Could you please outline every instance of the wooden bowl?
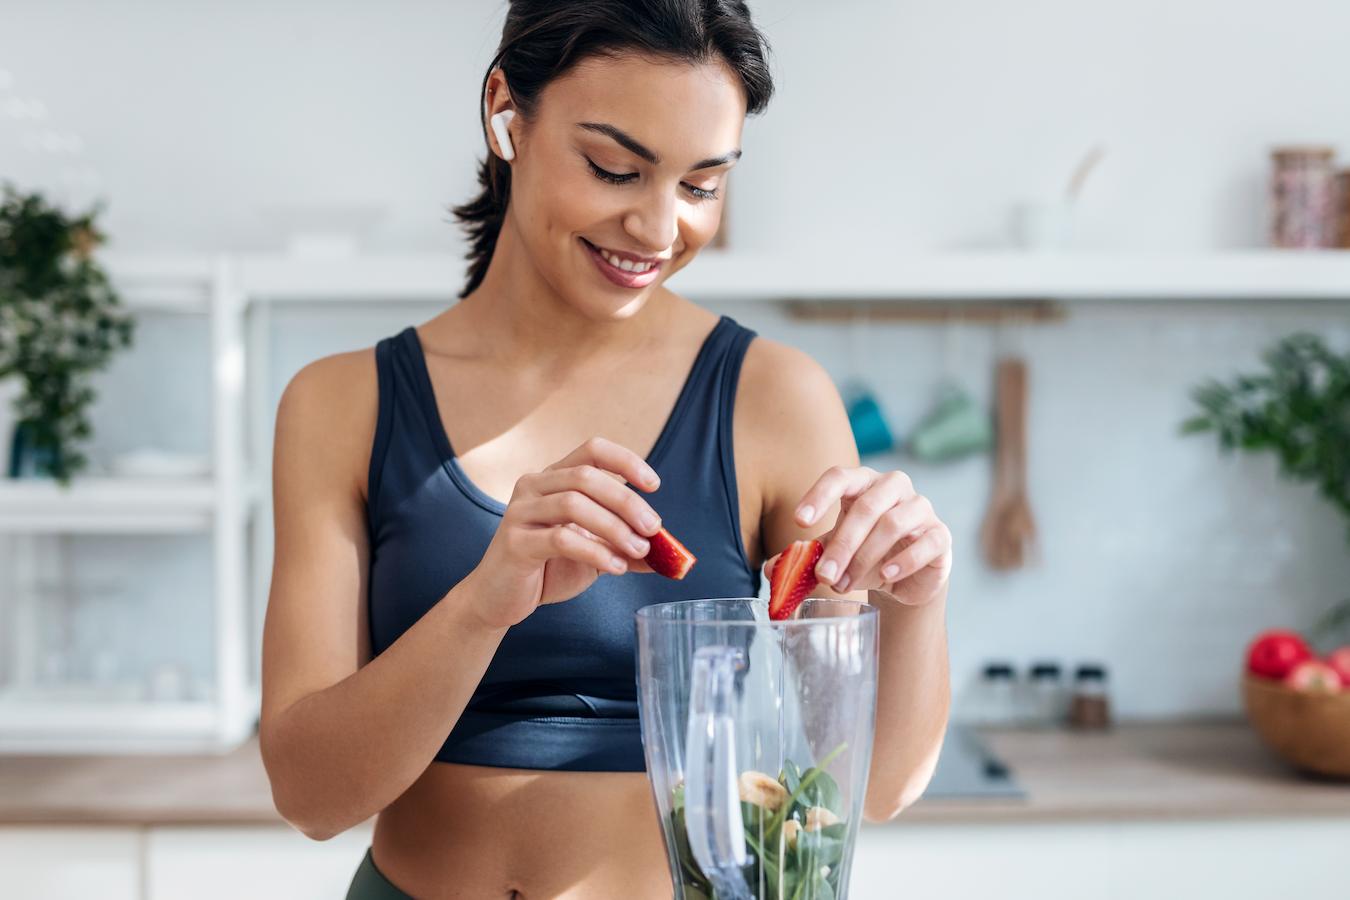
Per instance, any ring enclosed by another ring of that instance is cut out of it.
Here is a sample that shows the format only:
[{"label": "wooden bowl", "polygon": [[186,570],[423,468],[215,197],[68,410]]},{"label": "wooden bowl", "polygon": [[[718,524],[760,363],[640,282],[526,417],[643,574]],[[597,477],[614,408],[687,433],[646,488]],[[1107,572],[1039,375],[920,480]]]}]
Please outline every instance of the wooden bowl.
[{"label": "wooden bowl", "polygon": [[1244,674],[1243,693],[1248,720],[1267,746],[1295,767],[1320,775],[1350,780],[1350,689],[1333,694],[1317,694],[1298,691],[1278,682]]}]

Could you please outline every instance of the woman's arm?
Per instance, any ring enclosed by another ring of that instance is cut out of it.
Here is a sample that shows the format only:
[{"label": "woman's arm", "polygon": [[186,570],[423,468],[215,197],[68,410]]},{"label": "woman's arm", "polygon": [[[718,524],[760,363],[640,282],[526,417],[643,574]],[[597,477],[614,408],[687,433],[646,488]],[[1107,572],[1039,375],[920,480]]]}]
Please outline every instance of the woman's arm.
[{"label": "woman's arm", "polygon": [[263,689],[260,744],[278,812],[309,837],[324,841],[375,814],[407,789],[433,759],[481,678],[505,630],[476,622],[462,596],[474,587],[463,581],[378,657],[371,661],[366,609],[368,555],[363,492],[378,400],[372,352],[323,359],[303,369],[285,390],[278,413],[273,470],[275,557],[263,639]]},{"label": "woman's arm", "polygon": [[276,540],[274,570],[263,641],[263,699],[260,744],[278,812],[308,836],[325,840],[370,817],[398,797],[426,770],[465,708],[507,629],[544,603],[561,602],[579,594],[603,572],[650,571],[642,561],[661,520],[630,484],[655,491],[658,476],[632,451],[602,439],[592,439],[548,469],[521,477],[481,563],[373,661],[366,615],[369,552],[365,520],[365,488],[378,399],[371,352],[327,358],[302,370],[286,389],[278,415],[273,476]]},{"label": "woman's arm", "polygon": [[[822,566],[833,559],[850,581],[843,584],[824,577],[815,595],[866,599],[879,609],[880,647],[877,723],[864,815],[874,821],[890,819],[919,797],[932,775],[946,727],[950,697],[945,620],[950,537],[924,498],[916,494],[903,473],[879,473],[859,466],[856,447],[841,399],[828,374],[804,353],[760,338],[752,343],[745,360],[737,403],[735,440],[739,455],[744,447],[751,457],[742,471],[756,472],[762,507],[760,535],[764,556],[778,553],[794,540],[818,536],[827,544]],[[884,584],[878,570],[898,557],[906,571]],[[808,523],[798,513],[807,501],[818,507]],[[826,587],[832,583],[852,591],[846,594]],[[916,529],[926,536],[916,541],[911,535]],[[905,529],[890,536],[891,526]]]}]

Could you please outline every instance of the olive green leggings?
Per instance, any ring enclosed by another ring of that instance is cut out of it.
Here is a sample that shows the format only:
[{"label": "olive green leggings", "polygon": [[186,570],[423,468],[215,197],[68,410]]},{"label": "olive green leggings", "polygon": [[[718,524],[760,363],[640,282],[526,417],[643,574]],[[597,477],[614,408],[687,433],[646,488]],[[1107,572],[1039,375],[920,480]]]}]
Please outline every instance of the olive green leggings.
[{"label": "olive green leggings", "polygon": [[389,881],[375,866],[370,848],[368,849],[354,876],[346,896],[346,900],[413,900],[413,898]]}]

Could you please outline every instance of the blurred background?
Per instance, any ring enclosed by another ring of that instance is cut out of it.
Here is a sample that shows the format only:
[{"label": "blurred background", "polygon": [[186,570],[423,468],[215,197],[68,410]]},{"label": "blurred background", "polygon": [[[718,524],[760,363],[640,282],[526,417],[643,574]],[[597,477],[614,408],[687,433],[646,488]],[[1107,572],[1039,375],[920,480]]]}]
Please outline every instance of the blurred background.
[{"label": "blurred background", "polygon": [[[915,897],[1283,896],[1340,881],[1349,834],[1350,665],[1337,615],[1350,593],[1350,115],[1349,6],[1336,0],[1241,2],[763,0],[751,6],[772,44],[778,92],[765,116],[748,121],[720,239],[671,286],[765,335],[807,350],[838,379],[866,463],[906,470],[951,526],[958,550],[949,617],[956,729],[931,794],[892,824],[867,829],[855,869],[855,897],[898,897],[897,870]],[[318,845],[294,833],[272,812],[255,745],[258,650],[270,565],[269,450],[276,403],[290,376],[319,355],[364,347],[453,303],[465,246],[446,209],[470,196],[484,147],[476,102],[505,7],[471,2],[106,3],[0,0],[0,289],[0,582],[0,866],[27,897],[256,897],[283,876],[290,896],[339,896],[370,837],[362,828]]]}]

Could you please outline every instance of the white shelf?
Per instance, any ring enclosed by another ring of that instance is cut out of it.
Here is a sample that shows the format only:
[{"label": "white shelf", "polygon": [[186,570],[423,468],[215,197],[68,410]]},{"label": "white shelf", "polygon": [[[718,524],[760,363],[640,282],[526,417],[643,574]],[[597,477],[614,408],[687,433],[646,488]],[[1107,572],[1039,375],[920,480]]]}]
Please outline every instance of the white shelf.
[{"label": "white shelf", "polygon": [[278,255],[251,255],[240,258],[241,287],[249,302],[434,302],[449,305],[455,301],[465,276],[466,262],[455,254],[402,254],[398,255],[373,255],[327,260],[296,259]]},{"label": "white shelf", "polygon": [[1265,300],[1350,300],[1350,252],[1245,251],[1199,254],[1091,254],[981,253],[875,257],[861,260],[753,257],[730,254],[707,254],[670,279],[672,289],[704,301],[815,300],[940,300],[947,301],[1054,300],[1069,302],[1113,300],[1190,301]]},{"label": "white shelf", "polygon": [[0,481],[0,532],[19,533],[169,533],[204,531],[211,527],[216,501],[215,484],[209,479],[149,479],[88,478],[74,480],[68,488],[47,480],[21,479]]},{"label": "white shelf", "polygon": [[[1109,300],[1206,301],[1247,300],[1350,300],[1350,251],[1296,251],[1250,250],[1183,254],[956,252],[857,258],[789,256],[707,251],[671,279],[670,287],[698,301],[713,302],[884,300],[998,301],[1028,299],[1076,302]],[[241,289],[250,302],[331,303],[454,302],[465,273],[465,262],[456,255],[427,253],[370,255],[336,259],[297,259],[273,253],[238,256]],[[107,257],[112,278],[132,308],[195,312],[207,311],[213,261],[205,257]]]},{"label": "white shelf", "polygon": [[[963,301],[1050,300],[1069,302],[1121,301],[1350,300],[1350,252],[1253,250],[1182,254],[1073,254],[994,252],[958,252],[857,258],[757,255],[709,250],[670,280],[671,288],[701,302],[908,300]],[[250,302],[328,303],[453,302],[464,277],[464,262],[456,256],[441,254],[367,255],[338,260],[298,260],[279,255],[252,255],[240,257],[241,289]]]},{"label": "white shelf", "polygon": [[[160,704],[115,691],[90,697],[73,690],[39,697],[31,690],[0,689],[0,753],[205,751],[227,749],[246,739],[256,718],[257,698],[249,689],[248,519],[257,505],[257,492],[245,469],[245,388],[250,358],[246,341],[247,307],[238,283],[239,258],[229,256],[99,254],[114,287],[132,310],[204,315],[209,339],[201,354],[211,380],[211,475],[192,478],[80,478],[67,488],[46,480],[0,480],[0,533],[31,534],[109,533],[130,535],[195,532],[210,538],[213,674],[200,702]],[[33,603],[14,587],[33,581],[37,563],[21,538],[5,542],[7,565],[0,566],[0,605],[13,604],[17,623],[0,652],[31,646],[36,622]],[[32,654],[18,653],[6,672],[16,685],[32,683],[39,671]]]},{"label": "white shelf", "polygon": [[215,263],[212,258],[200,255],[162,256],[129,255],[110,253],[96,257],[105,265],[114,288],[128,307],[139,312],[152,311],[192,314],[206,314],[210,309],[210,295]]}]

